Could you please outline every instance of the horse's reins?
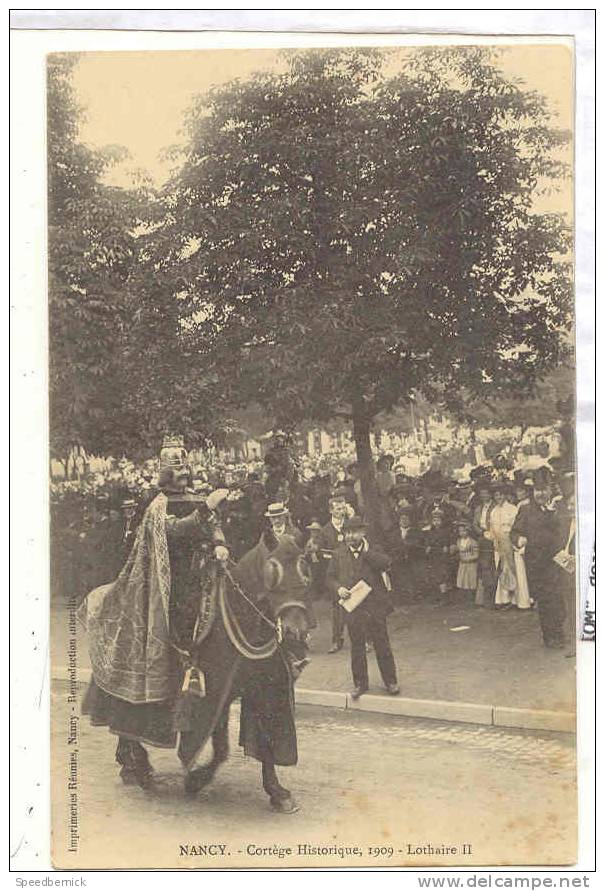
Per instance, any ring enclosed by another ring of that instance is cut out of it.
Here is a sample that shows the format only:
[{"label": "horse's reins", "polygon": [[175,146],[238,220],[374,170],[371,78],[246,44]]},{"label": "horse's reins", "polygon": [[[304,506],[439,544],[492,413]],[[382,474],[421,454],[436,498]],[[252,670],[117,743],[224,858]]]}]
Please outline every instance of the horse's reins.
[{"label": "horse's reins", "polygon": [[[277,624],[273,622],[264,615],[247,595],[242,588],[229,571],[226,566],[223,566],[223,571],[231,583],[233,587],[242,598],[246,601],[265,623],[269,625],[276,633],[279,641],[281,641],[281,622],[278,617]],[[229,559],[229,563],[235,566],[237,565],[234,560]]]}]

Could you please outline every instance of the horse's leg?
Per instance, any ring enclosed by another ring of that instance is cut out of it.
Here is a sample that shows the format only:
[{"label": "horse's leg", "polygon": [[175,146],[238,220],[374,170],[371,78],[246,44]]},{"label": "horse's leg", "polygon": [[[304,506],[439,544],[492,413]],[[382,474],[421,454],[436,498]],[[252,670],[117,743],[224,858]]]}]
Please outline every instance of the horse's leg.
[{"label": "horse's leg", "polygon": [[228,735],[230,704],[227,705],[212,735],[212,758],[207,764],[193,769],[185,777],[185,790],[187,794],[193,795],[212,781],[220,765],[227,760],[229,752],[229,739]]},{"label": "horse's leg", "polygon": [[115,755],[116,762],[121,765],[120,776],[125,785],[138,785],[144,788],[150,786],[153,781],[153,769],[150,764],[147,751],[140,742],[123,737],[119,737]]},{"label": "horse's leg", "polygon": [[276,810],[282,813],[293,813],[299,810],[299,807],[292,795],[290,791],[281,785],[278,779],[273,758],[269,754],[265,754],[262,764],[262,781],[264,790],[270,798],[271,806]]}]

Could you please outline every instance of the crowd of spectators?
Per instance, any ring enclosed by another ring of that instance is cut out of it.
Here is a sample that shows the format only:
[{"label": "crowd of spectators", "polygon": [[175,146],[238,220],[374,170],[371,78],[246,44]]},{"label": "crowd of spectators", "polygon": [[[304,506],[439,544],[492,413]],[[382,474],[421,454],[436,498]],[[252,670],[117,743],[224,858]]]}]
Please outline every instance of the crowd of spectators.
[{"label": "crowd of spectators", "polygon": [[[475,458],[446,474],[444,470],[453,460],[444,443],[435,445],[434,459],[424,471],[412,476],[407,458],[415,456],[421,469],[430,450],[415,449],[407,443],[393,453],[376,454],[377,516],[371,526],[372,544],[390,557],[389,584],[395,606],[423,601],[438,605],[456,597],[477,608],[529,610],[542,603],[544,641],[547,646],[563,646],[560,602],[569,592],[545,607],[553,586],[563,590],[571,575],[552,559],[561,550],[573,555],[574,479],[568,458],[561,454],[561,436],[556,428],[536,434],[529,444],[520,437],[498,438],[499,452],[487,459],[485,447],[458,455],[457,460]],[[191,463],[190,489],[202,495],[217,488],[228,488],[229,496],[223,503],[223,528],[235,560],[256,543],[269,522],[266,516],[268,504],[282,504],[288,512],[289,521],[310,560],[313,598],[330,598],[326,583],[327,562],[347,517],[369,518],[357,466],[350,446],[321,456],[297,456],[285,436],[278,434],[262,460],[231,462],[215,458]],[[51,483],[51,566],[53,590],[78,601],[93,587],[115,578],[126,556],[140,516],[157,491],[158,461],[150,460],[137,464],[125,459],[107,462],[105,470],[81,474],[78,479]],[[333,615],[333,649],[342,645],[342,621]],[[549,530],[537,530],[542,515],[552,521]],[[460,442],[452,442],[452,451],[461,449]],[[551,629],[553,607],[558,618]]]}]

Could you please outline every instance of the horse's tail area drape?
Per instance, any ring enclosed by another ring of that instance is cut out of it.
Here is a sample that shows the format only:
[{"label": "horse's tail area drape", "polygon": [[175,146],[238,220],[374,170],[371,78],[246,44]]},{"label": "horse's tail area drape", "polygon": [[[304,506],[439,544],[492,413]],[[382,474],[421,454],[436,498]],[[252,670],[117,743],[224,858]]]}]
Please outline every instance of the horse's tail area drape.
[{"label": "horse's tail area drape", "polygon": [[169,604],[171,577],[165,526],[167,497],[160,493],[148,508],[138,529],[135,541],[127,561],[115,582],[91,591],[78,612],[87,629],[92,670],[97,685],[106,692],[132,703],[162,701],[173,696],[180,680],[179,673],[174,670],[176,655],[169,638]]}]

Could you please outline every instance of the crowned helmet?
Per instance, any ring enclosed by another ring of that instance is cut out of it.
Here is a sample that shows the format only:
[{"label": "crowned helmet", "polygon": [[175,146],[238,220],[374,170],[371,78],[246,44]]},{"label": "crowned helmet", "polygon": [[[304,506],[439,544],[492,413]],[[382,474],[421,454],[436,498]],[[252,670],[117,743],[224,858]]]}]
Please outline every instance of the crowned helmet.
[{"label": "crowned helmet", "polygon": [[160,468],[169,467],[178,468],[182,468],[186,465],[187,459],[187,452],[184,447],[184,438],[182,435],[170,434],[166,434],[163,440],[162,447],[160,451]]}]

